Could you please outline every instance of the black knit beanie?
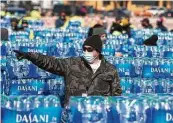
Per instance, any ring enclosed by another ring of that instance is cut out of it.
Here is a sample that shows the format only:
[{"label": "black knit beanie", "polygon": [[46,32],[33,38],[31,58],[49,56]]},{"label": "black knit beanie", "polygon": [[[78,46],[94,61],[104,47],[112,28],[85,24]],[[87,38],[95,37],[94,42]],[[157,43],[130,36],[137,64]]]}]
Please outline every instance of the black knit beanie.
[{"label": "black knit beanie", "polygon": [[85,45],[86,46],[90,46],[97,50],[100,54],[102,50],[102,39],[101,41],[100,36],[96,35],[94,35],[89,37],[85,40],[85,41],[83,45],[83,49]]}]

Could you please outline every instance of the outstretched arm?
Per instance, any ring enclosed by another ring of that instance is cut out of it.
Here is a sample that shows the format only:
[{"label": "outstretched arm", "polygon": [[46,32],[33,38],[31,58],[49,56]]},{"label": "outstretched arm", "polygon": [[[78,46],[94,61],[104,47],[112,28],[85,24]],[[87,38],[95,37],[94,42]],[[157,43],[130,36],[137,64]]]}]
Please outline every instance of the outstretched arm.
[{"label": "outstretched arm", "polygon": [[29,60],[30,61],[34,64],[40,68],[45,70],[54,74],[63,75],[65,74],[67,63],[68,59],[60,59],[50,56],[43,55],[39,53],[26,52],[22,52],[15,50],[14,51],[16,54],[16,56],[18,60],[25,59]]}]

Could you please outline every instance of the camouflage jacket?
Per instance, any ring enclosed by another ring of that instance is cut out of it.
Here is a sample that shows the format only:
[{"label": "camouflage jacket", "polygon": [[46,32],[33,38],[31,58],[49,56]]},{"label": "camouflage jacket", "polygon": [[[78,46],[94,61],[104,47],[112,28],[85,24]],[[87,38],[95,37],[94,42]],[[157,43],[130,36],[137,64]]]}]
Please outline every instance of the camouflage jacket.
[{"label": "camouflage jacket", "polygon": [[118,74],[116,70],[113,65],[112,65],[105,60],[103,56],[101,58],[101,62],[100,66],[97,71],[94,74],[90,66],[83,57],[75,57],[62,59],[44,55],[36,53],[28,53],[27,59],[29,60],[40,68],[45,70],[51,73],[59,75],[64,76],[65,80],[65,104],[67,104],[69,100],[70,96],[82,96],[82,94],[92,95],[109,96],[114,96],[121,95],[122,91],[120,87],[120,82]]}]

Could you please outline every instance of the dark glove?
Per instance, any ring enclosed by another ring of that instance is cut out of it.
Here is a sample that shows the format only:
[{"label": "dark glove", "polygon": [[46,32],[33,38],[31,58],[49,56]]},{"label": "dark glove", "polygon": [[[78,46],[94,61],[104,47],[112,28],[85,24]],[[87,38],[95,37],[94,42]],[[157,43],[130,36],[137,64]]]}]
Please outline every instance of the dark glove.
[{"label": "dark glove", "polygon": [[16,56],[18,60],[22,60],[22,59],[26,58],[26,54],[28,53],[21,52],[17,50],[13,50],[16,54]]}]

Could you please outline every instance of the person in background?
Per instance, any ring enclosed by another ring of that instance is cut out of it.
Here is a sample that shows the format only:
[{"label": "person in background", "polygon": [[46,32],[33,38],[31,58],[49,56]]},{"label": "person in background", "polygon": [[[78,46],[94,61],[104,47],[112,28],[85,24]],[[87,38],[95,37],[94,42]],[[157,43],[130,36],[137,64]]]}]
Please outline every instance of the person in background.
[{"label": "person in background", "polygon": [[149,28],[150,29],[154,27],[150,24],[150,22],[148,18],[144,18],[141,22],[142,27],[146,29]]},{"label": "person in background", "polygon": [[0,29],[1,35],[0,34],[1,37],[1,41],[8,41],[8,30],[6,28],[2,28]]},{"label": "person in background", "polygon": [[[103,43],[102,42],[103,46],[106,42],[106,38],[107,39],[105,30],[102,25],[98,24],[95,25],[89,29],[88,33],[88,37],[95,35],[99,35]],[[120,57],[124,56],[123,55],[122,53],[118,52],[117,53],[116,51],[115,56]]]},{"label": "person in background", "polygon": [[129,21],[129,18],[122,18],[121,23],[120,23],[122,27],[123,32],[122,30],[123,35],[124,34],[127,34],[128,36],[129,37],[130,37],[131,25]]},{"label": "person in background", "polygon": [[27,20],[22,20],[21,28],[18,29],[21,31],[28,31],[29,33],[29,39],[33,39],[34,38],[34,34],[33,30],[28,28],[29,25]]},{"label": "person in background", "polygon": [[146,39],[143,43],[143,45],[150,46],[157,46],[157,44],[158,36],[156,35],[152,35],[150,38]]},{"label": "person in background", "polygon": [[[70,97],[73,96],[95,96],[93,95],[102,96],[117,96],[121,95],[122,91],[121,87],[120,86],[120,81],[117,70],[115,69],[114,65],[110,64],[104,57],[101,53],[102,49],[102,41],[98,35],[95,35],[88,37],[85,41],[83,45],[83,56],[81,57],[73,57],[64,59],[43,55],[39,53],[27,52],[23,52],[16,50],[14,50],[15,53],[18,60],[26,59],[30,61],[34,64],[38,66],[38,67],[54,74],[60,75],[65,77],[66,82],[65,83],[65,102],[64,106],[66,107],[68,105]],[[68,119],[65,118],[67,113],[66,114],[64,110],[62,117],[62,122],[64,122]]]},{"label": "person in background", "polygon": [[59,17],[56,21],[55,24],[56,22],[55,26],[56,24],[56,28],[62,27],[66,21],[66,14],[63,12],[62,11]]},{"label": "person in background", "polygon": [[99,35],[102,41],[103,41],[103,45],[106,41],[106,35],[107,37],[105,30],[103,26],[99,24],[97,24],[95,25],[89,29],[88,33],[88,37],[92,36],[93,35]]},{"label": "person in background", "polygon": [[30,13],[31,18],[34,19],[41,19],[41,17],[40,8],[38,6],[34,6],[32,11]]},{"label": "person in background", "polygon": [[163,25],[164,19],[162,18],[160,18],[156,21],[157,29],[160,29],[162,31],[168,31],[168,29]]},{"label": "person in background", "polygon": [[28,27],[28,23],[27,20],[22,20],[22,24],[20,29],[21,31],[25,31]]},{"label": "person in background", "polygon": [[33,19],[30,14],[30,10],[29,12],[28,10],[23,18],[23,20],[33,20]]},{"label": "person in background", "polygon": [[23,29],[28,28],[28,22],[25,20],[22,21],[22,27],[25,28]]},{"label": "person in background", "polygon": [[20,29],[18,27],[18,19],[17,18],[13,18],[10,20],[11,26],[12,31],[19,31]]},{"label": "person in background", "polygon": [[52,9],[48,9],[43,13],[41,14],[43,15],[41,19],[44,23],[44,27],[47,28],[55,28],[55,25],[57,18],[53,12],[53,10]]},{"label": "person in background", "polygon": [[87,10],[85,6],[81,6],[80,9],[80,14],[81,16],[85,16],[87,14]]},{"label": "person in background", "polygon": [[115,19],[115,23],[114,21],[111,27],[110,32],[110,33],[114,35],[118,35],[122,34],[123,29],[121,25],[120,26],[121,20],[121,19],[122,18],[118,17]]},{"label": "person in background", "polygon": [[[116,26],[116,30],[111,34],[115,35],[128,34],[129,37],[130,33],[130,25],[127,19],[126,18],[122,18],[121,20],[121,18],[117,18],[116,22],[117,20]],[[115,56],[118,57],[123,57],[123,53],[119,52],[115,52]]]}]

